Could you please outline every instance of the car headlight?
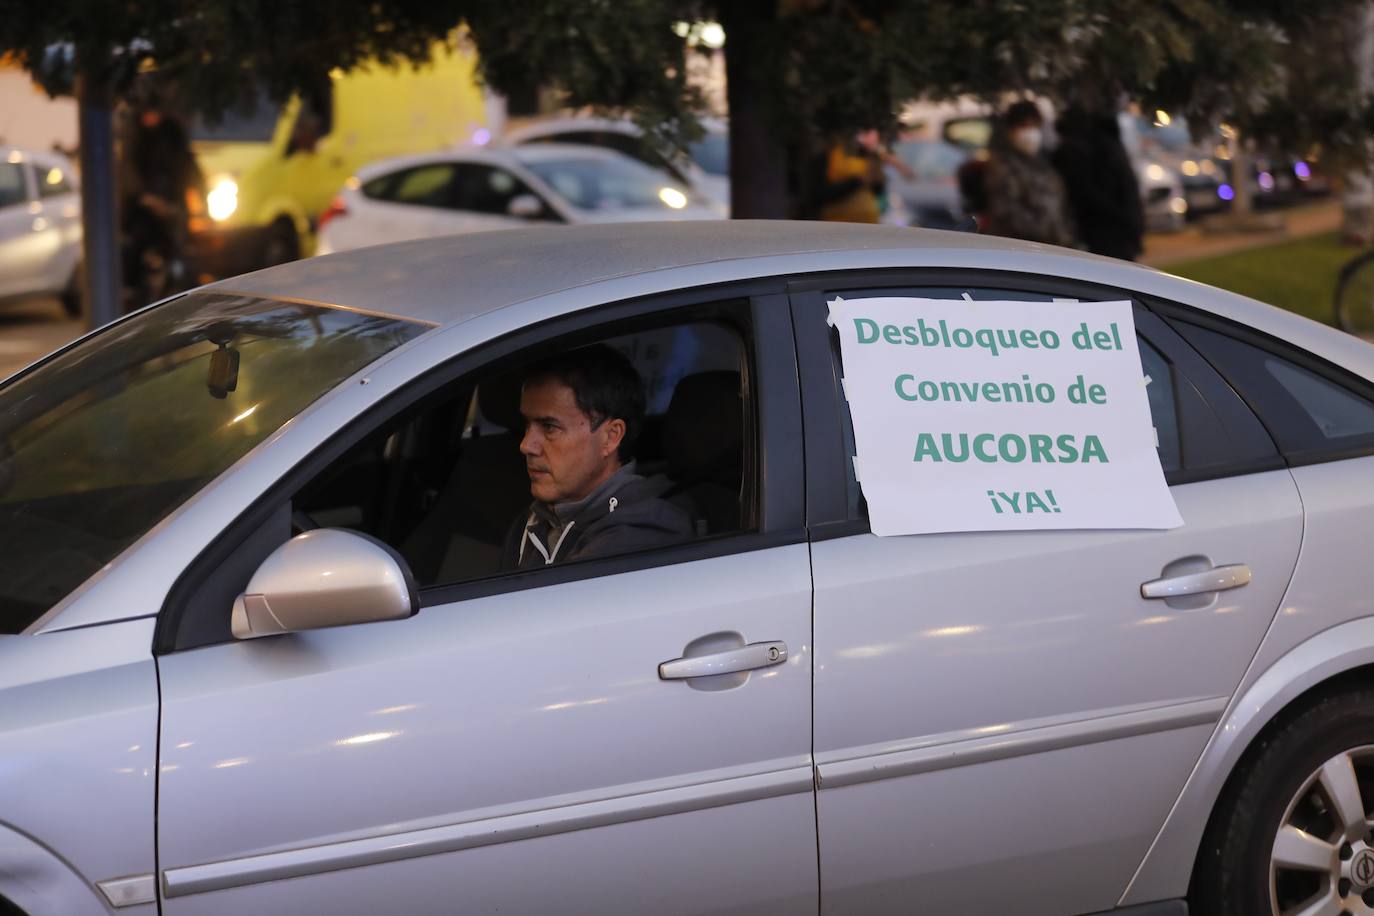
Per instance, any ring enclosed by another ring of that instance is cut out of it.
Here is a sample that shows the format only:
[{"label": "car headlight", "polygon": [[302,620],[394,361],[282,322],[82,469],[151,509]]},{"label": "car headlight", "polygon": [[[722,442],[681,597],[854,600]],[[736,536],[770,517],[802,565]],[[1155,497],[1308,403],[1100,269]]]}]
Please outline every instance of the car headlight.
[{"label": "car headlight", "polygon": [[216,180],[207,195],[207,210],[212,219],[218,222],[224,221],[231,217],[238,207],[238,185],[233,179],[227,176],[222,176]]}]

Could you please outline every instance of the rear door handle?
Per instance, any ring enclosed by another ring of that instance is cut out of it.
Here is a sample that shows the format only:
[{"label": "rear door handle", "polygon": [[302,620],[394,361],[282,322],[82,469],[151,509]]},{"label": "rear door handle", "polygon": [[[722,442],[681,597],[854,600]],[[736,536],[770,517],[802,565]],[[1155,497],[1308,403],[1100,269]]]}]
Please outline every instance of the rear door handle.
[{"label": "rear door handle", "polygon": [[659,664],[659,677],[664,680],[696,678],[740,672],[773,666],[786,662],[788,651],[783,641],[753,643],[733,650],[698,656],[683,657]]},{"label": "rear door handle", "polygon": [[1140,588],[1142,597],[1148,599],[1163,599],[1214,592],[1237,588],[1248,584],[1252,577],[1251,569],[1246,564],[1232,564],[1174,577],[1162,578],[1143,583]]}]

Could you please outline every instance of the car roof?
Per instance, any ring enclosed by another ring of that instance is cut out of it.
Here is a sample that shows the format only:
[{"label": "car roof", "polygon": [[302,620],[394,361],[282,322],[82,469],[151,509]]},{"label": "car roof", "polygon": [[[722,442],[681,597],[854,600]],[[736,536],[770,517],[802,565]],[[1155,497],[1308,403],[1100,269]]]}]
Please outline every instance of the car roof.
[{"label": "car roof", "polygon": [[731,220],[532,227],[406,241],[306,259],[211,284],[206,289],[309,302],[390,315],[437,325],[450,325],[534,299],[547,300],[540,319],[609,301],[752,278],[861,269],[946,268],[1041,275],[1133,291],[1197,307],[1293,343],[1374,380],[1374,347],[1348,334],[1251,299],[1131,263],[1052,246],[967,233],[873,225],[797,221]]},{"label": "car roof", "polygon": [[[449,324],[523,301],[618,278],[682,268],[801,255],[887,250],[895,254],[932,249],[993,250],[1045,248],[975,235],[879,226],[796,221],[659,222],[523,228],[431,238],[376,246],[292,262],[212,284],[206,289],[312,301],[358,310],[379,312],[436,324]],[[773,272],[760,262],[759,277]],[[1071,257],[1091,257],[1065,251]]]}]

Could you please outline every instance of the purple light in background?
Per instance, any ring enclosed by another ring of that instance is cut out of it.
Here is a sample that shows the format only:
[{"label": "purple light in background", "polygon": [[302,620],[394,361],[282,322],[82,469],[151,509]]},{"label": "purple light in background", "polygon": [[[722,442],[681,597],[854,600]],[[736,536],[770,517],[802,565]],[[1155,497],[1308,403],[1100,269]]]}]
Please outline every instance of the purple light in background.
[{"label": "purple light in background", "polygon": [[484,146],[490,142],[491,138],[491,132],[486,128],[479,128],[472,134],[472,141],[475,145]]},{"label": "purple light in background", "polygon": [[1234,197],[1234,189],[1228,184],[1221,184],[1217,189],[1217,196],[1224,201],[1231,201]]},{"label": "purple light in background", "polygon": [[1265,171],[1258,173],[1257,182],[1261,189],[1268,191],[1272,191],[1275,186],[1275,181],[1273,176],[1269,171]]},{"label": "purple light in background", "polygon": [[1301,180],[1306,181],[1311,177],[1311,170],[1309,165],[1303,161],[1299,161],[1293,166],[1295,175]]}]

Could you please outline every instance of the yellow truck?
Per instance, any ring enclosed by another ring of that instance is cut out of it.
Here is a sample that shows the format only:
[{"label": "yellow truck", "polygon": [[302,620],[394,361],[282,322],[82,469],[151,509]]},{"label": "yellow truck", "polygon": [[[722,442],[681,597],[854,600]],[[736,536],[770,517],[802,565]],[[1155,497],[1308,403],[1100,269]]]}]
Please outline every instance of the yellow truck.
[{"label": "yellow truck", "polygon": [[206,214],[192,220],[192,255],[200,272],[223,277],[311,254],[316,221],[349,176],[369,161],[396,155],[487,140],[485,100],[474,74],[474,55],[456,43],[438,44],[429,63],[388,68],[375,63],[332,74],[327,84],[280,105],[263,98],[249,111],[230,111],[218,122],[200,120],[192,125],[192,146],[206,184]]}]

